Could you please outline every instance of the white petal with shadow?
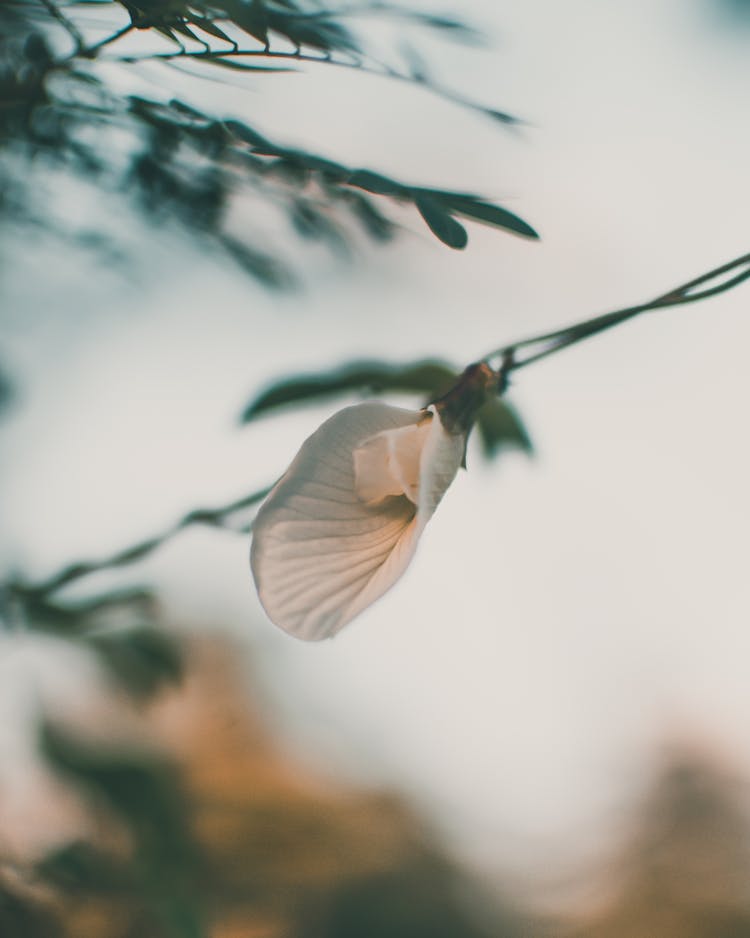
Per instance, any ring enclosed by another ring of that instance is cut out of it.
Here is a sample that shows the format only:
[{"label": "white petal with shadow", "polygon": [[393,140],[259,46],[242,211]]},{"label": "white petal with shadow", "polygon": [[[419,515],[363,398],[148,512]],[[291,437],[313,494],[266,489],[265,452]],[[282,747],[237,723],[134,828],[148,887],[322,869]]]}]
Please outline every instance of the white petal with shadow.
[{"label": "white petal with shadow", "polygon": [[251,564],[261,601],[272,622],[301,639],[316,640],[331,636],[396,583],[413,555],[419,536],[456,473],[463,455],[464,437],[448,434],[436,413],[401,409],[375,401],[346,408],[329,419],[305,441],[294,461],[260,508],[254,526]]}]

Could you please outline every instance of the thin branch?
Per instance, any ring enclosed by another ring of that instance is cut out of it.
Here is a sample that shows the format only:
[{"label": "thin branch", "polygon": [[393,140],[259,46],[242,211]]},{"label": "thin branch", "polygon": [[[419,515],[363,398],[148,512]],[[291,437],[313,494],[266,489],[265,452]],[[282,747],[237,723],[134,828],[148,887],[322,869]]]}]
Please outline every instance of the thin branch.
[{"label": "thin branch", "polygon": [[433,15],[379,0],[373,0],[373,2],[352,4],[329,9],[302,11],[285,10],[285,17],[290,20],[299,21],[316,21],[324,20],[333,21],[344,18],[369,17],[385,15],[391,19],[402,19],[426,28],[450,30],[476,40],[483,38],[481,34],[475,27],[451,16]]},{"label": "thin branch", "polygon": [[250,507],[263,499],[270,490],[269,486],[218,508],[204,508],[192,510],[160,534],[137,543],[100,560],[77,562],[66,567],[46,580],[36,583],[13,583],[13,590],[18,594],[37,597],[46,597],[76,581],[92,574],[128,565],[143,559],[184,529],[194,525],[204,525],[220,528],[228,527],[227,519],[241,509]]},{"label": "thin branch", "polygon": [[96,57],[100,50],[122,38],[127,35],[135,29],[132,23],[128,24],[101,40],[91,45],[84,47],[79,50],[79,56],[90,59]]},{"label": "thin branch", "polygon": [[85,46],[85,41],[83,36],[76,26],[57,6],[52,0],[41,0],[42,5],[47,9],[50,14],[67,32],[74,42],[75,46],[75,55],[79,55]]},{"label": "thin branch", "polygon": [[201,61],[221,60],[240,57],[282,60],[324,65],[355,71],[364,74],[408,84],[414,87],[420,87],[448,102],[480,112],[508,125],[518,125],[523,122],[509,113],[482,105],[430,82],[420,80],[409,74],[398,71],[385,64],[369,65],[360,59],[348,60],[333,57],[329,54],[316,55],[299,51],[282,51],[267,49],[238,49],[222,51],[207,50],[193,51],[183,50],[170,52],[120,56],[113,60],[126,64],[135,64],[151,61],[167,61],[186,58]]},{"label": "thin branch", "polygon": [[[557,330],[514,342],[493,351],[483,357],[482,361],[500,359],[500,369],[504,375],[526,366],[643,313],[701,301],[732,289],[750,278],[750,254],[746,254],[691,280],[651,301],[611,312]],[[712,282],[737,270],[733,277],[718,283]],[[714,283],[702,290],[695,290],[701,285]],[[525,350],[527,354],[519,356],[520,350]]]}]

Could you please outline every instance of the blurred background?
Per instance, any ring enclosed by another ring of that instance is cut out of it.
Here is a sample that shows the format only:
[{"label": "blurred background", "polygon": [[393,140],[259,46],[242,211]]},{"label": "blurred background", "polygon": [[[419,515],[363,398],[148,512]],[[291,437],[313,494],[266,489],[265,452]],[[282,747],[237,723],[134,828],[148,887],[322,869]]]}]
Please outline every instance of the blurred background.
[{"label": "blurred background", "polygon": [[[374,384],[394,403],[418,407],[431,388],[402,378],[416,360],[463,366],[504,343],[655,296],[748,250],[750,5],[739,0],[635,0],[631,3],[410,3],[411,20],[384,8],[340,20],[298,7],[329,31],[301,37],[303,49],[350,65],[294,61],[294,71],[264,74],[198,60],[125,59],[232,42],[150,4],[13,2],[0,15],[3,42],[0,327],[3,606],[0,642],[0,933],[4,936],[273,936],[277,935],[750,936],[750,646],[748,368],[750,293],[742,286],[704,304],[648,315],[517,374],[493,445],[477,438],[402,581],[333,641],[309,646],[282,633],[265,618],[250,578],[248,529],[258,498],[324,418]],[[451,250],[451,194],[469,192],[511,211],[541,235],[521,238],[517,222],[478,224],[463,215],[469,245]],[[313,393],[241,420],[269,387],[307,373],[347,386],[336,396]],[[132,21],[142,27],[101,48],[66,87],[49,63],[106,38]],[[224,152],[204,117],[220,117],[249,150],[217,174]],[[438,203],[437,240],[420,215],[414,186]],[[350,362],[381,363],[378,379],[340,380]],[[372,170],[353,195],[334,166]],[[296,37],[274,26],[272,47],[293,53]],[[26,112],[13,110],[33,85]]]}]

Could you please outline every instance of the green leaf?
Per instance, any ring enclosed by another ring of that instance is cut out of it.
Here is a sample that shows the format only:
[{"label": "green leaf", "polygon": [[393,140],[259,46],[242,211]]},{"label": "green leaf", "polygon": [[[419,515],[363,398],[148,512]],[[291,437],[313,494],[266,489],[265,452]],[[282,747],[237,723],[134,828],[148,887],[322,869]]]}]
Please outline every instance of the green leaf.
[{"label": "green leaf", "polygon": [[293,284],[292,274],[280,261],[270,255],[242,243],[232,236],[220,234],[217,238],[218,243],[222,246],[238,265],[255,278],[267,286],[279,289],[288,288]]},{"label": "green leaf", "polygon": [[196,42],[205,46],[206,44],[202,42],[186,23],[174,23],[173,28],[179,33]]},{"label": "green leaf", "polygon": [[269,41],[268,30],[268,15],[262,0],[252,0],[248,3],[243,0],[223,0],[222,5],[232,22],[241,29],[263,44],[267,46]]},{"label": "green leaf", "polygon": [[4,938],[63,938],[70,934],[68,930],[55,912],[55,907],[48,897],[41,897],[37,891],[31,889],[23,877],[19,876],[10,877],[2,876],[0,880],[0,935]]},{"label": "green leaf", "polygon": [[438,199],[430,195],[421,192],[415,196],[415,204],[422,217],[435,236],[449,247],[456,249],[462,249],[467,245],[468,237],[465,228],[451,216],[449,212],[445,210]]},{"label": "green leaf", "polygon": [[47,723],[41,727],[40,742],[43,753],[53,768],[66,776],[100,808],[105,805],[127,826],[132,842],[132,851],[124,860],[111,862],[97,871],[93,868],[96,854],[78,849],[52,864],[52,872],[93,893],[127,887],[129,879],[133,885],[129,893],[129,907],[148,911],[148,920],[136,933],[165,935],[171,938],[206,938],[200,894],[196,888],[200,873],[200,855],[190,832],[188,808],[175,768],[158,755],[127,748],[81,741],[55,725]]},{"label": "green leaf", "polygon": [[347,242],[339,227],[312,203],[303,199],[294,199],[290,207],[290,219],[295,229],[300,236],[307,239],[327,241],[331,247],[341,254],[347,254]]},{"label": "green leaf", "polygon": [[228,69],[246,72],[266,72],[271,73],[292,72],[297,70],[288,66],[256,65],[247,63],[242,61],[237,58],[228,58],[219,53],[210,55],[200,56],[200,61]]},{"label": "green leaf", "polygon": [[417,392],[433,399],[446,391],[456,380],[458,373],[454,368],[442,362],[429,360],[406,364],[401,366],[375,361],[352,363],[334,371],[292,378],[275,383],[248,404],[241,416],[241,423],[249,422],[263,413],[279,407],[317,401],[355,391],[366,391],[370,393],[389,391],[396,393]]},{"label": "green leaf", "polygon": [[378,195],[385,195],[395,197],[402,197],[407,196],[409,192],[407,188],[393,180],[372,171],[360,169],[355,171],[349,175],[347,181],[349,185],[357,187]]},{"label": "green leaf", "polygon": [[524,425],[514,408],[505,401],[499,398],[492,398],[486,402],[477,414],[477,428],[484,455],[489,459],[494,458],[501,449],[508,448],[517,448],[529,454],[533,452],[532,444]]},{"label": "green leaf", "polygon": [[192,13],[190,18],[192,23],[208,34],[232,44],[236,49],[236,44],[215,22],[208,18]]},{"label": "green leaf", "polygon": [[260,149],[273,149],[273,145],[264,137],[248,125],[235,120],[226,120],[223,125],[230,134],[243,142]]},{"label": "green leaf", "polygon": [[389,241],[393,236],[395,227],[391,221],[381,213],[367,196],[351,191],[348,195],[348,201],[353,213],[370,237],[378,241]]},{"label": "green leaf", "polygon": [[46,723],[41,726],[40,741],[42,753],[53,768],[67,776],[77,785],[104,802],[117,815],[128,824],[133,832],[150,851],[158,852],[160,860],[174,862],[179,866],[191,859],[192,847],[188,832],[187,810],[174,768],[158,755],[118,746],[85,742],[75,738],[69,732],[51,723]]},{"label": "green leaf", "polygon": [[473,196],[448,193],[440,193],[440,198],[456,212],[462,215],[487,224],[507,230],[520,235],[534,239],[538,239],[539,235],[534,229],[516,215],[502,207],[485,202]]},{"label": "green leaf", "polygon": [[324,174],[330,179],[343,180],[347,174],[346,168],[336,162],[301,151],[286,149],[278,147],[274,151],[282,159],[289,162],[295,162],[309,170]]},{"label": "green leaf", "polygon": [[163,36],[182,48],[182,45],[172,30],[172,29],[166,26],[159,25],[155,25],[153,28]]},{"label": "green leaf", "polygon": [[152,695],[166,683],[178,684],[182,676],[183,664],[179,646],[175,640],[152,627],[144,626],[134,629],[104,632],[88,637],[88,644],[96,651],[104,665],[118,682],[136,698],[143,699]]},{"label": "green leaf", "polygon": [[518,118],[506,112],[488,107],[476,106],[475,109],[494,120],[505,125],[511,126],[519,124],[523,122]]},{"label": "green leaf", "polygon": [[333,19],[325,18],[325,14],[313,17],[295,12],[290,14],[267,8],[269,29],[285,36],[296,46],[308,46],[329,52],[335,50],[356,53],[360,51],[359,44],[349,30]]},{"label": "green leaf", "polygon": [[70,894],[116,896],[129,893],[133,887],[133,875],[126,864],[83,841],[76,841],[60,848],[47,855],[36,867],[36,872],[46,881],[58,889]]},{"label": "green leaf", "polygon": [[0,370],[0,412],[4,411],[11,401],[13,396],[13,390],[11,382],[3,370]]},{"label": "green leaf", "polygon": [[484,41],[484,36],[480,31],[461,20],[448,16],[430,14],[409,11],[408,16],[415,21],[436,30],[450,32],[454,38],[459,38],[474,42]]},{"label": "green leaf", "polygon": [[[102,618],[127,615],[141,619],[151,611],[153,596],[143,589],[128,589],[81,601],[64,603],[48,598],[44,593],[20,584],[10,584],[10,590],[19,604],[27,625],[31,629],[52,633],[61,637],[76,639],[86,638],[88,633]],[[83,565],[84,573],[87,566]]]}]

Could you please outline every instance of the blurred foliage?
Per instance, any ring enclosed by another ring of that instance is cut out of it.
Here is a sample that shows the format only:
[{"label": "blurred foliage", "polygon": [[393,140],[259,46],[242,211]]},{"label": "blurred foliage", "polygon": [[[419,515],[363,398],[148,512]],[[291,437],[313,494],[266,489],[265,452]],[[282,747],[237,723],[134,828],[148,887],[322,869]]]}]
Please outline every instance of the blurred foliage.
[{"label": "blurred foliage", "polygon": [[117,685],[137,700],[144,700],[159,691],[163,685],[179,683],[182,675],[182,658],[178,643],[174,637],[155,627],[155,609],[152,593],[139,589],[110,592],[92,599],[74,602],[64,602],[55,598],[43,587],[28,587],[16,582],[6,584],[6,602],[13,609],[13,618],[25,629],[46,633],[76,643],[82,648],[92,651]]},{"label": "blurred foliage", "polygon": [[382,938],[457,938],[521,938],[528,933],[526,923],[509,913],[500,920],[481,924],[480,916],[473,920],[456,900],[455,872],[447,864],[434,861],[404,866],[382,874],[345,881],[316,914],[312,911],[306,914],[297,938]]},{"label": "blurred foliage", "polygon": [[741,782],[701,751],[672,751],[630,825],[628,839],[616,861],[610,864],[606,893],[613,897],[574,928],[562,931],[566,938],[640,938],[653,935],[662,938],[747,938],[750,934],[750,830],[746,782]]},{"label": "blurred foliage", "polygon": [[715,2],[721,13],[727,16],[731,25],[736,26],[736,25],[747,26],[750,22],[750,0],[712,0],[712,6]]},{"label": "blurred foliage", "polygon": [[[460,935],[470,938],[521,938],[525,933],[525,917],[473,885],[430,838],[410,809],[389,794],[325,785],[273,744],[256,707],[248,704],[247,688],[237,682],[234,650],[215,642],[192,647],[185,683],[172,695],[161,698],[141,720],[153,748],[147,752],[112,740],[94,745],[47,724],[41,737],[53,765],[82,794],[99,819],[92,836],[63,844],[36,864],[36,879],[50,889],[64,938],[170,938],[262,935],[266,938],[312,938],[381,935],[408,938]],[[123,823],[128,836],[122,841],[108,822]],[[4,938],[27,938],[24,932],[0,932]]]},{"label": "blurred foliage", "polygon": [[121,858],[112,858],[85,844],[71,844],[47,858],[38,872],[60,887],[85,894],[126,895],[132,905],[131,914],[139,929],[130,933],[177,938],[200,938],[204,933],[200,893],[196,888],[199,877],[198,853],[189,833],[188,807],[182,795],[177,772],[163,757],[155,754],[82,742],[50,723],[43,728],[41,739],[43,752],[50,764],[82,790],[94,804],[100,803],[125,825],[130,843]]},{"label": "blurred foliage", "polygon": [[150,697],[166,683],[178,683],[182,674],[182,659],[177,643],[172,637],[152,627],[143,626],[118,632],[109,631],[90,636],[89,643],[115,680],[135,697],[141,699]]},{"label": "blurred foliage", "polygon": [[63,929],[54,912],[49,908],[45,898],[32,890],[24,889],[23,885],[9,879],[0,873],[0,937],[5,938],[66,938]]},{"label": "blurred foliage", "polygon": [[[457,215],[534,239],[536,232],[515,214],[467,193],[431,189],[393,179],[273,141],[249,123],[198,110],[182,100],[125,93],[114,86],[102,66],[113,61],[139,77],[144,66],[167,68],[190,64],[189,81],[199,83],[220,77],[221,69],[253,75],[259,82],[269,82],[277,71],[297,71],[303,64],[359,70],[419,86],[507,124],[515,121],[509,115],[462,99],[434,85],[424,74],[377,61],[366,52],[366,29],[355,32],[346,19],[388,18],[434,30],[453,39],[473,35],[459,20],[376,3],[329,9],[307,0],[138,0],[4,0],[0,12],[0,212],[3,221],[41,230],[55,230],[86,246],[111,247],[109,234],[54,219],[49,178],[59,188],[59,177],[43,175],[42,169],[63,170],[105,191],[128,195],[151,221],[183,227],[208,247],[224,253],[268,287],[289,284],[294,273],[281,248],[268,251],[268,233],[260,230],[252,208],[239,236],[227,219],[237,192],[273,207],[301,239],[321,242],[338,252],[346,252],[353,226],[378,241],[388,240],[396,230],[386,211],[389,200],[413,204],[438,239],[455,248],[464,248],[468,236]],[[89,38],[91,33],[101,34],[101,21],[112,26],[100,39]],[[98,28],[89,26],[92,7],[97,13]],[[128,44],[126,54],[117,54],[122,39]]]},{"label": "blurred foliage", "polygon": [[416,392],[435,397],[445,393],[455,381],[458,375],[457,369],[441,361],[424,360],[399,366],[384,362],[366,361],[351,363],[330,371],[283,379],[273,384],[262,393],[249,402],[242,414],[241,422],[247,422],[269,411],[283,406],[317,401],[352,392],[375,394],[391,391],[397,393]]},{"label": "blurred foliage", "polygon": [[98,560],[73,562],[46,580],[34,583],[15,577],[0,585],[0,626],[14,631],[43,633],[74,643],[79,647],[95,654],[100,663],[119,688],[127,693],[137,702],[143,703],[167,685],[180,683],[183,667],[182,656],[178,640],[157,624],[158,616],[155,597],[150,590],[139,588],[114,589],[83,599],[72,600],[59,597],[65,587],[95,573],[118,569],[141,561],[186,528],[197,525],[235,530],[245,533],[249,528],[248,511],[254,509],[269,491],[267,486],[218,507],[200,507],[191,510],[161,533]]},{"label": "blurred foliage", "polygon": [[0,367],[0,416],[3,416],[5,412],[11,403],[13,394],[12,387],[10,380],[1,366]]},{"label": "blurred foliage", "polygon": [[[248,403],[241,415],[241,422],[246,423],[270,411],[287,406],[314,402],[354,392],[369,395],[385,393],[418,393],[424,396],[428,403],[442,396],[459,378],[461,370],[444,362],[430,359],[398,365],[376,361],[353,362],[332,370],[280,380],[274,383]],[[523,422],[512,406],[499,397],[493,397],[486,402],[477,414],[477,427],[483,452],[487,459],[493,459],[503,448],[517,448],[530,454],[532,445]]]},{"label": "blurred foliage", "polygon": [[[85,742],[48,724],[41,735],[44,749],[59,772],[83,793],[99,820],[91,837],[65,843],[40,861],[33,877],[0,880],[0,934],[5,938],[228,938],[239,935],[262,935],[266,938],[428,938],[523,938],[745,938],[750,932],[750,850],[747,785],[703,752],[671,750],[639,805],[615,822],[623,844],[616,859],[593,868],[584,895],[553,918],[547,897],[544,916],[515,906],[498,880],[490,890],[471,883],[433,841],[411,809],[386,793],[357,791],[309,773],[274,744],[245,681],[237,682],[235,649],[211,641],[190,648],[185,683],[141,716],[149,751],[117,741]],[[114,836],[108,821],[124,825],[125,839]]]}]

